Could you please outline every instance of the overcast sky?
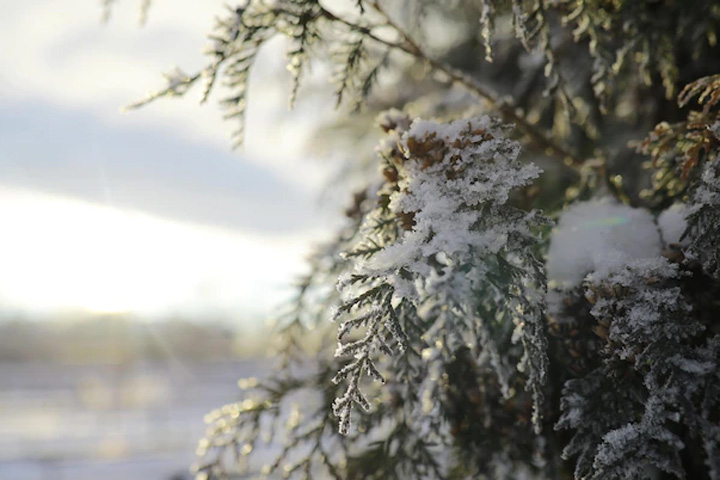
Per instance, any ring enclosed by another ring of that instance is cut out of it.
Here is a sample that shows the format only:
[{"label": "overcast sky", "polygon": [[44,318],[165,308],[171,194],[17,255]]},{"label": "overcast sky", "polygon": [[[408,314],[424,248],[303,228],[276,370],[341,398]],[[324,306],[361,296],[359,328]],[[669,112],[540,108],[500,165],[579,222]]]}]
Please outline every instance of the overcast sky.
[{"label": "overcast sky", "polygon": [[162,84],[161,73],[178,65],[190,72],[202,65],[201,49],[223,2],[212,0],[155,0],[145,27],[137,27],[139,0],[119,0],[108,25],[100,24],[100,0],[24,0],[4,9],[0,21],[0,155],[0,308],[35,313],[51,313],[77,309],[101,312],[126,311],[148,316],[178,314],[259,318],[272,311],[272,306],[287,295],[287,285],[303,267],[303,258],[310,245],[325,229],[315,206],[315,195],[325,176],[323,164],[302,159],[305,138],[315,122],[302,111],[288,114],[282,54],[269,55],[252,77],[246,147],[242,153],[230,151],[229,130],[214,102],[198,107],[196,91],[182,100],[163,100],[135,113],[120,114],[120,108]]}]

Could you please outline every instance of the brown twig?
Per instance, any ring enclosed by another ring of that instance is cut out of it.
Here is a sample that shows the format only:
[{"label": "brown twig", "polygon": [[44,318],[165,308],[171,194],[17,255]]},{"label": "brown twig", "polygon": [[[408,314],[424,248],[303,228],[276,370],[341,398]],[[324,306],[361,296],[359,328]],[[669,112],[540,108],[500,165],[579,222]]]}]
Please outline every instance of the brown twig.
[{"label": "brown twig", "polygon": [[483,99],[507,121],[513,123],[528,137],[532,145],[546,155],[558,158],[565,164],[574,168],[580,168],[585,161],[549,137],[530,121],[517,111],[517,107],[509,102],[498,99],[497,95],[463,72],[426,54],[422,48],[388,15],[377,0],[372,0],[370,4],[376,12],[382,16],[386,25],[394,30],[400,36],[401,40],[398,44],[384,39],[371,32],[373,27],[360,25],[339,17],[321,6],[321,13],[326,19],[340,23],[366,36],[374,41],[394,49],[401,50],[426,63],[432,69],[445,75],[454,83],[461,86],[478,97]]}]

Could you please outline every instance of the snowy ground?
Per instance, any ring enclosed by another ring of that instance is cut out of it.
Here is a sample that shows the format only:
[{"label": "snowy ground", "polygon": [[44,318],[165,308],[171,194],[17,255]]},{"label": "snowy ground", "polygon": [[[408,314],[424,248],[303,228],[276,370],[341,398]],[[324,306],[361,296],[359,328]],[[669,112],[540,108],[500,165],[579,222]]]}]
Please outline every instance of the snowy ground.
[{"label": "snowy ground", "polygon": [[266,368],[263,363],[256,361],[235,362],[110,365],[85,365],[79,366],[11,364],[0,365],[0,480],[124,480],[131,479],[154,480],[178,480],[188,478],[187,467],[193,460],[196,443],[204,431],[203,415],[213,408],[238,399],[237,379],[262,373]]}]

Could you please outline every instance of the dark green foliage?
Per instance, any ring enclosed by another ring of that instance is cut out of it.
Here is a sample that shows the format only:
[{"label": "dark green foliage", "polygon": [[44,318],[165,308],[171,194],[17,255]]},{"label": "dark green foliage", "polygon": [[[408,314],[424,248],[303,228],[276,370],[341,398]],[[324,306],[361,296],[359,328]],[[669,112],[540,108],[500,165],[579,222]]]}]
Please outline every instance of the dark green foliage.
[{"label": "dark green foliage", "polygon": [[677,477],[684,477],[686,473],[703,471],[703,465],[696,459],[683,465],[681,453],[691,439],[712,448],[705,452],[705,461],[711,461],[719,455],[715,441],[718,425],[713,426],[712,410],[720,408],[720,399],[714,386],[718,379],[717,335],[704,339],[706,327],[691,315],[692,308],[684,299],[678,280],[677,268],[663,260],[652,264],[637,263],[605,280],[588,285],[590,297],[594,305],[590,313],[601,329],[597,331],[604,341],[599,353],[602,364],[582,378],[569,380],[565,385],[561,402],[562,414],[556,428],[573,429],[575,434],[563,453],[567,457],[578,456],[575,473],[577,478],[655,478],[652,467]]}]

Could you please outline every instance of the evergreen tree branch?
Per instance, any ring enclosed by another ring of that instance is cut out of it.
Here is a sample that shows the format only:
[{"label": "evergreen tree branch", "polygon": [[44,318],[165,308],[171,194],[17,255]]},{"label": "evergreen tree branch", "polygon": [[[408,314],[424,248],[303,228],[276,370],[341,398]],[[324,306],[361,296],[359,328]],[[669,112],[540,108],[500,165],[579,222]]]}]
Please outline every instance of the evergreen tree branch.
[{"label": "evergreen tree branch", "polygon": [[370,27],[351,22],[338,16],[321,6],[321,14],[329,20],[340,23],[376,42],[391,48],[402,51],[425,63],[436,72],[440,72],[447,76],[450,80],[485,101],[502,116],[505,121],[514,123],[521,131],[529,137],[530,145],[545,154],[561,160],[564,164],[577,169],[584,165],[584,160],[563,146],[550,138],[528,119],[517,111],[517,108],[512,101],[498,99],[496,94],[462,71],[431,57],[411,38],[409,34],[388,15],[378,1],[373,1],[369,4],[382,16],[387,26],[391,27],[401,38],[401,42],[397,43],[386,40],[373,33]]}]

